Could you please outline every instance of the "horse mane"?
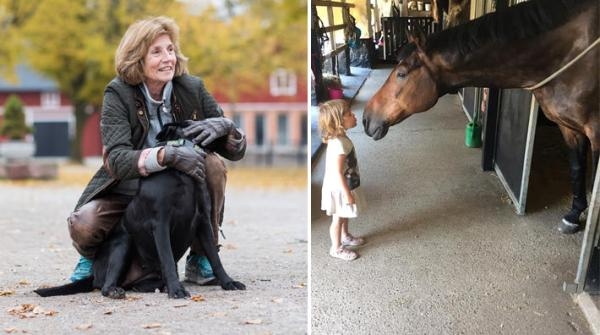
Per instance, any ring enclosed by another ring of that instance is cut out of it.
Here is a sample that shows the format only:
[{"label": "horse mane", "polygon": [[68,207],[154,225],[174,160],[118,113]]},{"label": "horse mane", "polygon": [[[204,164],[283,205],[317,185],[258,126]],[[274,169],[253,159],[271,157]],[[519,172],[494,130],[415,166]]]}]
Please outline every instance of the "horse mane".
[{"label": "horse mane", "polygon": [[483,45],[514,41],[534,37],[551,30],[567,22],[569,18],[581,12],[584,8],[584,4],[599,0],[531,0],[481,17],[469,22],[440,32],[428,37],[425,47],[425,51],[438,50],[457,50],[462,57],[466,56]]}]

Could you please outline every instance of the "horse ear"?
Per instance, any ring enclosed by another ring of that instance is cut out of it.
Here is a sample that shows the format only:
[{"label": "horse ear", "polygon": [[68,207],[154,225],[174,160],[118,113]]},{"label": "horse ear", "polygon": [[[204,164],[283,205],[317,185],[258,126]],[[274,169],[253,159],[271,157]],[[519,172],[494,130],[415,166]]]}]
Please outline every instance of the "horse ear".
[{"label": "horse ear", "polygon": [[413,43],[420,49],[421,49],[425,42],[426,38],[425,34],[419,24],[416,24],[412,26],[410,30],[407,29],[407,38],[409,43]]}]

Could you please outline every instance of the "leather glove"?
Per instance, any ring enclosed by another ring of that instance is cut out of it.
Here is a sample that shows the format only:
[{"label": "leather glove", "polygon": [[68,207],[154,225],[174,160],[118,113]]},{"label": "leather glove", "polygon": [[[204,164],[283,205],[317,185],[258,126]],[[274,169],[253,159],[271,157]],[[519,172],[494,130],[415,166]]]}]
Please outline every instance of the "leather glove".
[{"label": "leather glove", "polygon": [[224,117],[216,117],[212,118],[208,118],[204,120],[196,121],[186,121],[187,125],[183,129],[183,133],[186,138],[191,138],[194,143],[205,147],[217,139],[227,135],[235,128],[235,124],[230,120]]},{"label": "leather glove", "polygon": [[176,169],[187,174],[199,182],[203,182],[205,178],[205,159],[206,153],[188,146],[176,146],[168,144],[164,146],[164,155],[162,164]]}]

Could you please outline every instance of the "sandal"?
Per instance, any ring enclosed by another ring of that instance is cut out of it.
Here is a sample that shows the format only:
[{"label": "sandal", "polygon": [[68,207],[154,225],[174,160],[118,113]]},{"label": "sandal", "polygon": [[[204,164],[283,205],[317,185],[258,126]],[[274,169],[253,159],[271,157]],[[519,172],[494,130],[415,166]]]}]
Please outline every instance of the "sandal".
[{"label": "sandal", "polygon": [[351,250],[341,247],[337,249],[331,249],[330,252],[330,256],[344,260],[349,261],[356,260],[354,259],[358,258],[358,254],[355,252]]},{"label": "sandal", "polygon": [[350,234],[348,234],[341,242],[343,246],[357,246],[364,245],[365,243],[365,239],[361,237],[355,237]]}]

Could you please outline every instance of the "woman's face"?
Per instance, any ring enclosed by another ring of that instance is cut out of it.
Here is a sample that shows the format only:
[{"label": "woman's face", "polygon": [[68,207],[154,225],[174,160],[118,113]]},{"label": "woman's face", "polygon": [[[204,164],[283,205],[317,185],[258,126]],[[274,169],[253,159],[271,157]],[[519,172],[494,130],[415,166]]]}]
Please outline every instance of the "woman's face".
[{"label": "woman's face", "polygon": [[173,79],[175,71],[175,67],[177,60],[175,52],[175,48],[168,34],[163,34],[155,39],[150,46],[144,58],[143,69],[145,81],[148,85],[164,85],[169,81]]}]

